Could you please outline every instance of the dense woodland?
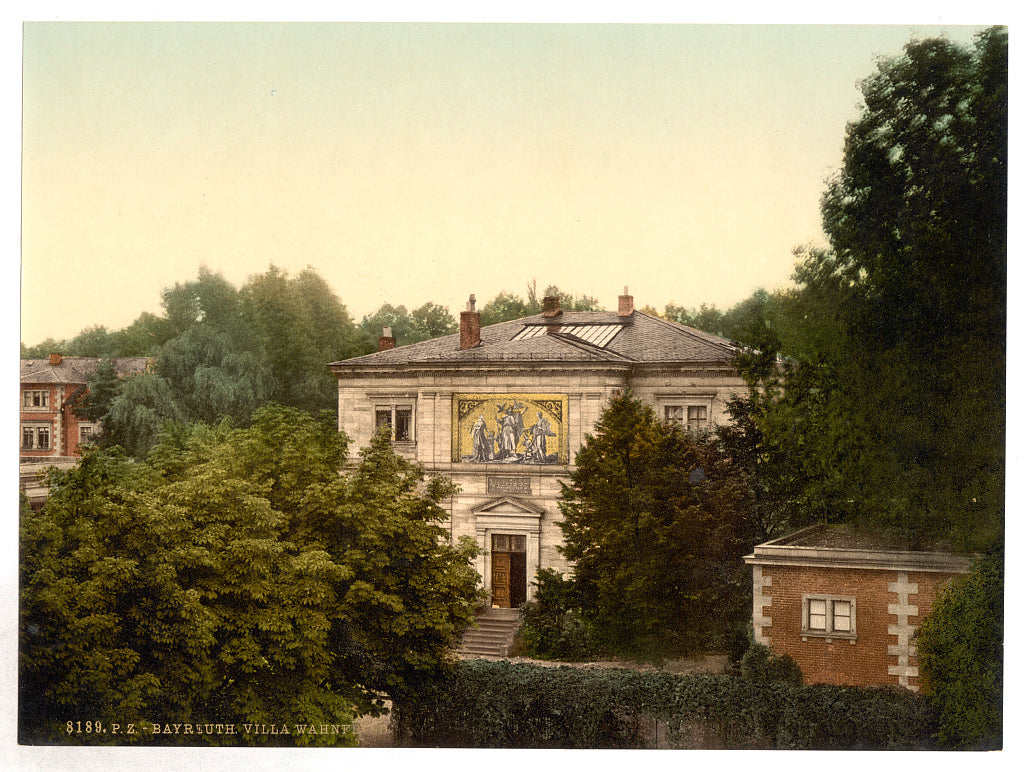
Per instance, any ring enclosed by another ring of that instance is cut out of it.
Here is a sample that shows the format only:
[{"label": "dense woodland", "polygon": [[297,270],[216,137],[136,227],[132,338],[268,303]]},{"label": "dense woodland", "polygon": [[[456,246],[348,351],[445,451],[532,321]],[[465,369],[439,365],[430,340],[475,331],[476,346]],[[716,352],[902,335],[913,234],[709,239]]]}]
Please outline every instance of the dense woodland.
[{"label": "dense woodland", "polygon": [[[730,406],[734,422],[701,439],[674,433],[627,396],[612,406],[578,456],[576,472],[563,493],[567,553],[582,569],[580,582],[568,589],[549,576],[551,594],[565,593],[606,643],[648,641],[658,650],[699,648],[694,624],[664,625],[664,620],[722,617],[723,598],[743,599],[737,557],[759,540],[813,522],[843,522],[889,533],[911,547],[939,544],[993,555],[980,589],[962,588],[958,597],[974,611],[947,615],[979,623],[944,639],[940,622],[929,629],[928,662],[950,662],[950,646],[967,646],[986,675],[986,690],[951,708],[956,728],[942,730],[952,743],[992,742],[992,716],[975,714],[971,732],[959,735],[964,710],[1001,701],[1002,539],[1004,517],[1007,270],[1007,31],[993,27],[968,48],[939,39],[914,42],[862,83],[863,111],[847,128],[844,163],[821,197],[826,247],[798,248],[794,288],[759,291],[730,309],[669,307],[643,310],[729,338],[743,346],[737,363],[751,389]],[[161,314],[145,313],[123,331],[90,328],[68,341],[43,341],[21,355],[153,356],[155,371],[119,382],[110,367],[99,367],[85,411],[104,422],[103,446],[71,476],[56,480],[56,495],[41,515],[23,516],[22,544],[34,561],[66,559],[60,542],[92,544],[98,536],[76,518],[95,507],[117,535],[135,497],[154,510],[153,539],[167,540],[165,517],[175,522],[223,480],[240,487],[238,454],[258,445],[260,465],[285,465],[249,493],[282,516],[266,521],[272,550],[325,549],[335,562],[363,555],[352,543],[329,545],[295,519],[311,501],[320,505],[337,469],[320,468],[312,489],[302,483],[303,468],[264,451],[274,446],[306,450],[292,425],[316,434],[318,446],[331,447],[314,416],[334,409],[335,385],[326,363],[374,351],[383,326],[390,326],[400,345],[456,331],[450,310],[431,302],[412,311],[387,304],[355,324],[341,300],[311,268],[293,277],[273,266],[237,288],[212,271],[164,290]],[[22,652],[62,591],[53,566],[23,562]],[[533,282],[522,297],[510,288],[481,307],[483,325],[536,313],[545,294],[560,294],[563,308],[598,309],[595,299],[548,288],[539,297]],[[383,444],[366,454],[351,484],[383,473],[398,500],[409,496],[414,475]],[[423,629],[438,652],[466,620],[455,596]],[[190,625],[203,621],[196,587],[182,585],[180,618]],[[681,543],[721,557],[717,577],[702,576]],[[375,575],[364,589],[347,570],[339,572],[337,592],[370,592],[389,579]],[[466,560],[446,554],[453,587],[466,584]],[[362,518],[357,498],[340,496],[344,508],[330,517]],[[208,635],[213,667],[224,643],[215,624]],[[191,492],[188,468],[202,472],[208,489]],[[435,514],[436,497],[407,505]],[[128,570],[111,554],[111,582]],[[138,477],[157,492],[145,495],[128,485]],[[210,570],[235,571],[229,555]],[[643,462],[644,486],[628,470]],[[640,541],[645,547],[648,564],[634,560]],[[635,626],[617,630],[612,622],[629,617]],[[409,599],[397,596],[382,605],[396,609]],[[683,594],[684,607],[658,602]],[[609,568],[599,558],[610,550],[617,557]],[[128,464],[114,445],[141,461]],[[268,646],[264,629],[252,646]],[[216,696],[219,683],[203,681]]]}]

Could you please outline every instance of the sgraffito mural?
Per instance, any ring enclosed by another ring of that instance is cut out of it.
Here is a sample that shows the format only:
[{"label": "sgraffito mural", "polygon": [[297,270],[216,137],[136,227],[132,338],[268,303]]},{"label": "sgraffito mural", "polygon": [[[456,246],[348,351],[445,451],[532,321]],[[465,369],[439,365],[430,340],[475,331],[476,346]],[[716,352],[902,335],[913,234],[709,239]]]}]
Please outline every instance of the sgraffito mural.
[{"label": "sgraffito mural", "polygon": [[500,394],[453,394],[453,438],[452,461],[459,462],[513,464],[568,464],[568,450],[566,441],[567,423],[567,395],[543,394],[504,393]]}]

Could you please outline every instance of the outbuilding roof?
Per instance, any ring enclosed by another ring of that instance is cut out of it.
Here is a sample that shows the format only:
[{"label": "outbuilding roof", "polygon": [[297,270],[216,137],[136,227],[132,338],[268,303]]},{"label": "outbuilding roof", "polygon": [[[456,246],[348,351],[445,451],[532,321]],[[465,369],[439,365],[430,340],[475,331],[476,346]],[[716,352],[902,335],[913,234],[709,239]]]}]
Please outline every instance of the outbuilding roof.
[{"label": "outbuilding roof", "polygon": [[461,350],[459,333],[332,363],[331,368],[368,366],[445,364],[451,365],[499,362],[562,362],[731,364],[740,349],[729,340],[637,311],[625,317],[612,312],[565,311],[554,317],[539,314],[480,328],[480,344]]}]

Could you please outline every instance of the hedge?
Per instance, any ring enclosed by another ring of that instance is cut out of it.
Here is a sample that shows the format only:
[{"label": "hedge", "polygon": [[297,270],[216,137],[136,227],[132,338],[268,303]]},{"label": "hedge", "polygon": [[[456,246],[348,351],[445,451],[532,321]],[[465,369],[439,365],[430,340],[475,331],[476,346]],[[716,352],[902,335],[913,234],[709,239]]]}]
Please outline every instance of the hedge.
[{"label": "hedge", "polygon": [[731,676],[679,675],[653,671],[540,666],[499,661],[469,660],[460,663],[446,682],[430,695],[421,695],[394,705],[393,729],[398,743],[421,747],[554,748],[641,748],[648,747],[756,749],[830,749],[913,750],[936,749],[934,714],[923,696],[895,687],[795,686],[781,682],[758,683]]}]

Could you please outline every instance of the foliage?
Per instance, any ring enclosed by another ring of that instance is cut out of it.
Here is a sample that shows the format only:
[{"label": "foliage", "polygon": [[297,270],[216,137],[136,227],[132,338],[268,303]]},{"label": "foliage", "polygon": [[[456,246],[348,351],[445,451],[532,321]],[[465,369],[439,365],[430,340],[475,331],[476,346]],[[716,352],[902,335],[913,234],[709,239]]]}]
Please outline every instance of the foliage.
[{"label": "foliage", "polygon": [[952,581],[945,588],[918,630],[915,638],[921,670],[925,677],[928,691],[939,717],[939,734],[944,743],[958,748],[979,749],[1000,749],[1002,744],[1004,590],[1004,552],[1001,546],[978,561],[967,576]]},{"label": "foliage", "polygon": [[503,291],[480,309],[481,322],[484,326],[517,319],[536,314],[543,310],[543,297],[559,297],[559,307],[567,311],[599,311],[604,310],[597,299],[586,295],[577,296],[562,291],[555,285],[549,285],[542,295],[538,295],[535,280],[528,285],[526,300],[508,291]]},{"label": "foliage", "polygon": [[108,358],[99,361],[93,375],[88,379],[86,396],[77,407],[75,411],[78,416],[89,421],[99,421],[108,412],[113,401],[121,390],[122,382],[118,375],[117,370],[112,360]]},{"label": "foliage", "polygon": [[574,563],[575,592],[584,618],[593,624],[599,643],[614,651],[647,656],[690,652],[700,647],[721,647],[733,628],[742,624],[749,613],[743,600],[748,576],[740,557],[752,546],[748,493],[729,460],[710,436],[699,436],[658,420],[650,407],[627,392],[613,399],[578,453],[569,484],[563,484],[560,504],[565,556]]},{"label": "foliage", "polygon": [[1007,36],[1004,28],[994,28],[979,36],[972,51],[940,39],[910,43],[901,57],[880,62],[878,72],[863,82],[864,111],[848,128],[843,166],[823,198],[823,219],[831,248],[801,251],[796,293],[785,299],[783,317],[803,322],[779,370],[766,373],[763,361],[748,363],[747,373],[760,395],[751,416],[764,436],[764,451],[777,459],[775,480],[789,497],[797,521],[849,520],[865,527],[893,530],[911,549],[939,536],[967,550],[990,544],[1002,531],[1005,446]]},{"label": "foliage", "polygon": [[[163,291],[164,317],[144,313],[126,330],[108,334],[103,328],[91,328],[69,343],[54,344],[54,350],[76,351],[93,356],[152,354],[157,360],[155,372],[89,398],[88,415],[104,424],[102,442],[108,446],[119,445],[140,459],[154,445],[159,429],[168,421],[215,423],[226,416],[238,427],[248,426],[257,407],[273,402],[315,413],[332,407],[336,398],[336,382],[326,366],[330,362],[360,353],[359,339],[348,313],[320,276],[308,268],[293,278],[272,265],[266,273],[253,276],[238,290],[220,275],[201,268],[197,280],[177,284]],[[424,307],[422,324],[438,324],[437,310]],[[23,356],[34,351],[22,347]],[[90,389],[101,385],[96,379]]]},{"label": "foliage", "polygon": [[536,576],[534,599],[526,603],[522,609],[522,624],[520,630],[520,639],[527,655],[537,658],[576,661],[586,659],[595,653],[594,633],[590,624],[583,618],[573,597],[574,583],[551,568],[540,568]]},{"label": "foliage", "polygon": [[767,646],[752,641],[750,647],[740,660],[740,675],[742,679],[758,683],[780,682],[796,687],[802,685],[803,681],[802,674],[798,665],[789,655],[774,655]]},{"label": "foliage", "polygon": [[[87,452],[77,469],[52,474],[50,498],[40,512],[21,510],[20,731],[23,742],[110,742],[110,737],[64,734],[67,719],[139,724],[189,722],[349,724],[354,713],[380,712],[380,694],[398,697],[425,687],[448,665],[450,647],[470,621],[477,591],[471,548],[448,546],[439,501],[452,490],[449,483],[424,480],[422,470],[395,455],[383,435],[376,438],[349,473],[340,474],[348,444],[329,415],[317,418],[294,409],[273,406],[258,409],[250,429],[233,429],[227,424],[168,425],[146,463],[131,460],[117,450]],[[238,732],[237,743],[267,742],[270,736]],[[318,738],[351,743],[351,733]],[[285,742],[308,742],[317,737],[286,737]],[[203,742],[205,736],[160,740]]]},{"label": "foliage", "polygon": [[541,666],[474,660],[461,662],[441,689],[396,702],[396,735],[405,744],[427,746],[512,748],[588,748],[709,747],[739,749],[863,749],[888,750],[933,748],[934,717],[926,699],[907,690],[827,686],[796,686],[779,681],[760,682],[725,676],[673,675],[665,672]]},{"label": "foliage", "polygon": [[459,330],[454,318],[446,307],[429,302],[409,313],[403,304],[396,307],[385,302],[374,314],[364,316],[359,325],[363,349],[367,353],[376,351],[384,327],[390,327],[397,345],[405,345],[454,333]]}]

